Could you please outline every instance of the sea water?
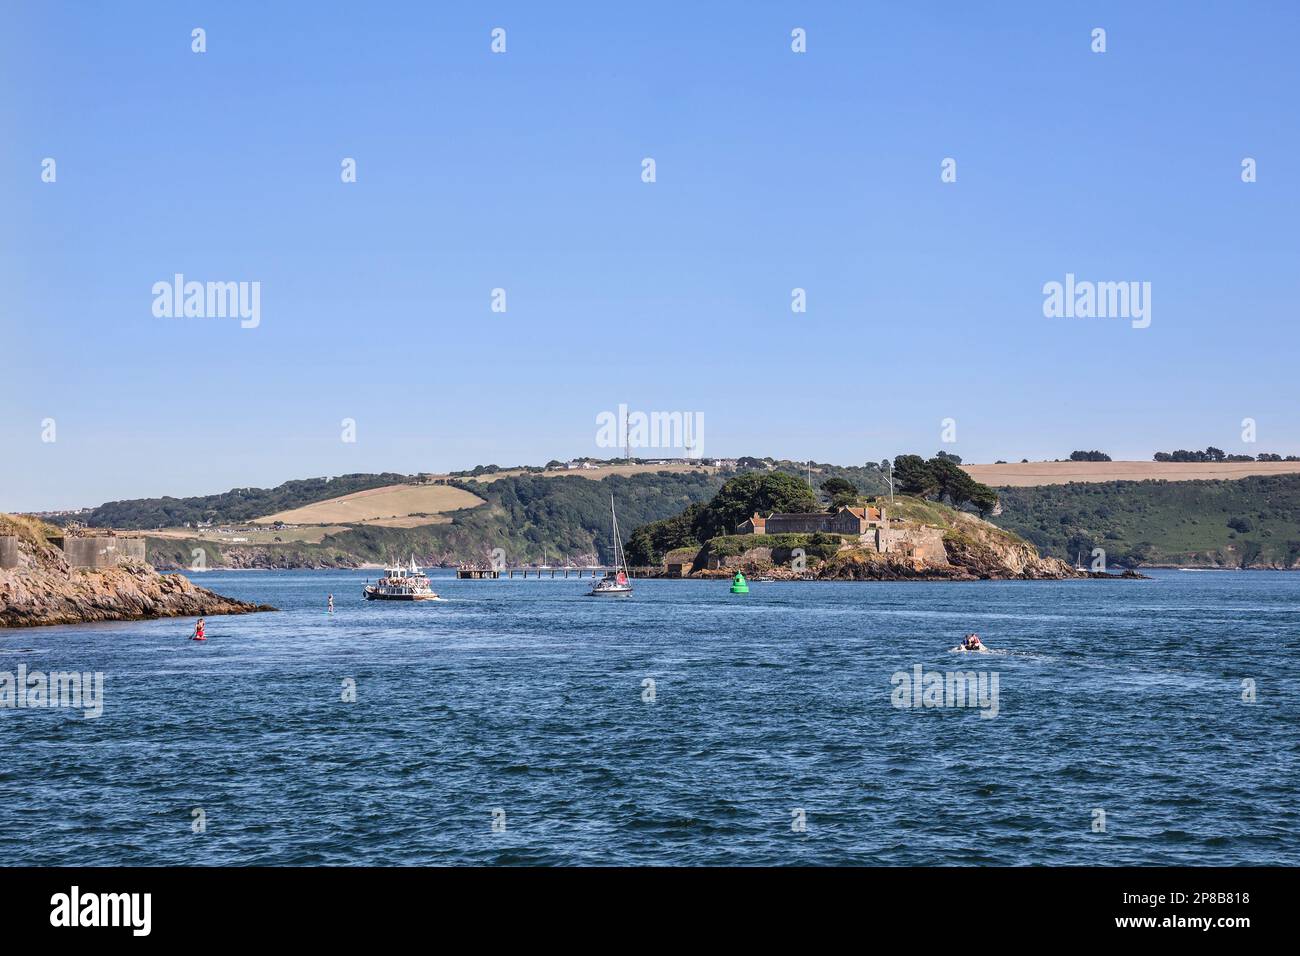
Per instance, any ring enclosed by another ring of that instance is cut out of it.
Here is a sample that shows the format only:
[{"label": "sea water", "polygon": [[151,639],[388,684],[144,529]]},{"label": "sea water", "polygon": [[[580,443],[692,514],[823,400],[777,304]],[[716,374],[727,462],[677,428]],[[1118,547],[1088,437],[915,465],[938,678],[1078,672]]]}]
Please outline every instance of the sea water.
[{"label": "sea water", "polygon": [[[749,595],[730,595],[728,581],[638,581],[630,598],[587,598],[588,579],[455,581],[447,571],[433,576],[443,603],[364,602],[365,571],[313,572],[209,572],[194,579],[219,593],[281,607],[277,613],[209,618],[206,643],[189,642],[193,619],[0,631],[0,671],[102,673],[101,714],[57,706],[0,708],[0,859],[6,864],[1300,864],[1300,695],[1300,573],[1152,573],[1153,581],[830,583],[752,583]],[[975,705],[899,706],[897,676],[925,673],[996,676],[997,714]],[[996,654],[951,654],[962,635],[974,630]]]}]

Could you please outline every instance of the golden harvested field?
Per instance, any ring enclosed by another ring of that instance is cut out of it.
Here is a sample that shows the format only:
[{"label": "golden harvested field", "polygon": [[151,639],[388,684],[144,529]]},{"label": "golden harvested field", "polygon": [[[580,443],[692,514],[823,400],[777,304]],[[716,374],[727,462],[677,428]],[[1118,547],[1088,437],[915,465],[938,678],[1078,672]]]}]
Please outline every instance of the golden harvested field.
[{"label": "golden harvested field", "polygon": [[1242,462],[1196,463],[1139,461],[1086,462],[1063,461],[996,464],[961,465],[976,480],[994,487],[1019,487],[1080,482],[1163,480],[1237,479],[1252,476],[1300,473],[1300,462]]},{"label": "golden harvested field", "polygon": [[466,491],[444,485],[421,485],[399,484],[359,492],[256,519],[255,523],[264,524],[279,521],[292,524],[381,524],[390,520],[414,520],[415,524],[389,525],[403,527],[435,523],[432,517],[412,518],[418,514],[431,516],[484,504],[483,499]]},{"label": "golden harvested field", "polygon": [[377,526],[395,528],[408,528],[451,523],[451,518],[443,515],[425,517],[417,516],[396,517],[392,518],[367,520],[363,523],[370,526]]},{"label": "golden harvested field", "polygon": [[[698,471],[712,474],[718,471],[718,466],[677,464],[656,465],[646,464],[602,466],[593,469],[553,470],[533,474],[546,478],[563,477],[580,477],[594,480],[598,480],[615,475],[626,476],[638,474],[664,472],[680,474]],[[517,469],[513,469],[474,477],[467,477],[460,480],[490,483],[501,478],[521,476],[528,473]]]}]

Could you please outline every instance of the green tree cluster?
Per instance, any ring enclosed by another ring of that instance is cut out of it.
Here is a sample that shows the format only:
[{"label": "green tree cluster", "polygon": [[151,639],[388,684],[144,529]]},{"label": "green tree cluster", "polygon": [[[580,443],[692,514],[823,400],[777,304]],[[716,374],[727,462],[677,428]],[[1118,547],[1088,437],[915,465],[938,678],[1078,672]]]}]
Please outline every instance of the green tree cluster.
[{"label": "green tree cluster", "polygon": [[984,516],[995,510],[998,503],[997,493],[987,486],[974,480],[953,460],[953,456],[936,457],[926,460],[917,455],[900,455],[895,458],[893,468],[896,486],[902,493],[924,498],[947,501],[955,508],[972,505]]},{"label": "green tree cluster", "polygon": [[770,512],[811,512],[818,508],[816,495],[806,483],[790,474],[778,471],[750,471],[728,480],[706,504],[691,506],[679,515],[637,527],[627,545],[628,561],[634,565],[651,565],[660,563],[667,552],[680,547],[701,547],[708,539],[734,534],[736,527],[756,512],[765,515]]}]

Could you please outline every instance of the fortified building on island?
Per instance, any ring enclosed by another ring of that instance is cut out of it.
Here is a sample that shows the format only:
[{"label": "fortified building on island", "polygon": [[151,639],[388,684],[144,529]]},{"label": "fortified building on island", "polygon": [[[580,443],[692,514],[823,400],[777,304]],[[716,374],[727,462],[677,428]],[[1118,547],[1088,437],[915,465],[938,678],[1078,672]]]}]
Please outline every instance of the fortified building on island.
[{"label": "fortified building on island", "polygon": [[898,554],[939,564],[947,564],[947,558],[942,529],[905,521],[890,521],[885,508],[844,506],[832,512],[788,513],[771,513],[764,517],[757,512],[736,527],[738,535],[772,535],[792,533],[803,534],[823,533],[857,537],[857,546],[873,550],[881,554]]}]

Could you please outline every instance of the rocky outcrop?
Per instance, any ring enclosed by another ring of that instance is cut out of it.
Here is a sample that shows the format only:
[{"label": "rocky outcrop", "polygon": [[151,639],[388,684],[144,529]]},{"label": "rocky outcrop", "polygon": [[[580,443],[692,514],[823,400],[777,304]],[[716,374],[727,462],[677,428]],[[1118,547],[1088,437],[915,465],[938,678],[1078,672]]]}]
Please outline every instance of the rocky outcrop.
[{"label": "rocky outcrop", "polygon": [[353,556],[330,553],[324,554],[304,554],[298,551],[288,552],[267,547],[237,547],[226,549],[224,553],[226,567],[237,569],[269,569],[273,570],[294,569],[317,570],[339,568],[358,568],[364,564]]},{"label": "rocky outcrop", "polygon": [[0,570],[0,627],[19,627],[182,616],[192,617],[269,611],[275,608],[227,598],[196,586],[179,574],[163,575],[147,564],[123,564],[107,568],[87,569],[70,567],[62,551],[28,528],[18,542],[19,556],[17,568]]},{"label": "rocky outcrop", "polygon": [[[717,539],[703,548],[691,577],[726,577],[739,570],[780,580],[792,579],[897,581],[908,580],[1058,580],[1078,578],[1117,578],[1121,575],[1082,571],[1055,557],[1042,557],[1031,543],[974,515],[927,502],[913,502],[911,518],[893,523],[888,531],[887,550],[882,553],[868,537],[847,542],[824,561],[809,555],[803,566],[796,567],[788,560],[790,548],[753,547],[736,553],[736,538]],[[1130,572],[1123,577],[1142,577]],[[710,547],[721,545],[716,554]]]},{"label": "rocky outcrop", "polygon": [[[217,556],[207,564],[210,569],[258,570],[313,570],[364,567],[363,562],[349,555],[341,555],[330,552],[308,552],[298,549],[286,549],[269,546],[227,547],[211,549]],[[157,568],[168,571],[188,569],[191,565],[180,560],[185,552],[150,548],[150,561]]]},{"label": "rocky outcrop", "polygon": [[943,533],[946,564],[901,554],[880,554],[862,549],[843,551],[821,568],[818,579],[847,580],[1059,580],[1081,578],[1140,578],[1144,576],[1129,571],[1121,575],[1078,570],[1058,558],[1041,556],[1032,544],[971,515],[957,514]]},{"label": "rocky outcrop", "polygon": [[944,533],[943,540],[949,563],[975,579],[1025,579],[1029,580],[1083,578],[1091,576],[1085,571],[1080,571],[1058,558],[1041,556],[1032,544],[972,516],[961,515],[959,521]]},{"label": "rocky outcrop", "polygon": [[976,580],[980,577],[952,563],[944,565],[930,564],[921,559],[895,554],[884,554],[860,548],[841,552],[817,570],[817,580],[864,580],[887,581],[912,580]]}]

